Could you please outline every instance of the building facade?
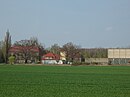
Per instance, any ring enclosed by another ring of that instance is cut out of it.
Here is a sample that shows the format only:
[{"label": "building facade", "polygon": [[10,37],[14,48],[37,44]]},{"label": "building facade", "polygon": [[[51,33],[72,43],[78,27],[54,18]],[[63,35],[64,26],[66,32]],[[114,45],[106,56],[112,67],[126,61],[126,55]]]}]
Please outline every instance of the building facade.
[{"label": "building facade", "polygon": [[60,60],[60,56],[56,54],[49,52],[51,53],[46,53],[48,54],[43,55],[42,59],[42,63],[45,64],[58,64],[59,60]]},{"label": "building facade", "polygon": [[[12,55],[16,56],[15,57],[16,62],[15,60],[15,62],[18,63],[35,63],[39,61],[40,48],[39,50],[39,48],[34,46],[34,47],[25,46],[27,47],[22,46],[24,47],[20,46],[12,46],[9,50],[9,54]],[[28,62],[25,62],[26,61]]]},{"label": "building facade", "polygon": [[126,48],[122,49],[117,49],[113,48],[115,49],[108,49],[108,64],[121,64],[119,65],[123,64],[121,65],[126,64],[130,64],[130,49],[124,49]]}]

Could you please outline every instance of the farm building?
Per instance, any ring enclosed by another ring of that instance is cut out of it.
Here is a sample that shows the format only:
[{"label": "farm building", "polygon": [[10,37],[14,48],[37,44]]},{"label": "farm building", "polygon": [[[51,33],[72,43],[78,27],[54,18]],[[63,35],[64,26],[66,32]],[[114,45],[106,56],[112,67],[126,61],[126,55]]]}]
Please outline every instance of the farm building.
[{"label": "farm building", "polygon": [[129,64],[130,62],[130,49],[108,49],[108,63],[111,64]]}]

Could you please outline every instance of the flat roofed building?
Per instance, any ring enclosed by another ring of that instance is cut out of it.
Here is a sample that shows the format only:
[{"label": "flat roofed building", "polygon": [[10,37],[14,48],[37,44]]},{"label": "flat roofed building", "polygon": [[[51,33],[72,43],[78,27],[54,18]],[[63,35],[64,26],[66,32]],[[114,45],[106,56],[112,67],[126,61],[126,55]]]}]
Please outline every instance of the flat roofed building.
[{"label": "flat roofed building", "polygon": [[110,48],[112,49],[108,49],[108,58],[109,64],[129,64],[130,62],[130,49],[120,48],[118,49],[114,48]]}]

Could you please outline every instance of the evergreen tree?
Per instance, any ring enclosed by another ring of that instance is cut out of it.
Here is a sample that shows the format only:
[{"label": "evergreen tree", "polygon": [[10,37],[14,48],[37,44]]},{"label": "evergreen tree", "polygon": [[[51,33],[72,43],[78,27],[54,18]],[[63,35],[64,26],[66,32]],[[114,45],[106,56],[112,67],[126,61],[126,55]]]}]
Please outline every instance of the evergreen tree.
[{"label": "evergreen tree", "polygon": [[5,62],[7,65],[8,62],[9,50],[11,46],[11,36],[9,32],[9,30],[7,30],[6,35],[4,41],[2,50],[4,57]]}]

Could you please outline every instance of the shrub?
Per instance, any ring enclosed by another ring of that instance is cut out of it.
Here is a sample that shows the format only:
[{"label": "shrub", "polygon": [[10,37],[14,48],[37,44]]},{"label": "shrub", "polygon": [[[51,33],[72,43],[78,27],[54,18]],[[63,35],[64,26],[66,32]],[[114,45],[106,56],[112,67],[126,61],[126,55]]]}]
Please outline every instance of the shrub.
[{"label": "shrub", "polygon": [[76,61],[71,64],[74,66],[82,65],[82,62],[80,62]]},{"label": "shrub", "polygon": [[15,57],[13,55],[9,57],[9,64],[12,64],[10,65],[14,64],[15,60]]},{"label": "shrub", "polygon": [[82,65],[90,65],[90,62],[82,62]]}]

